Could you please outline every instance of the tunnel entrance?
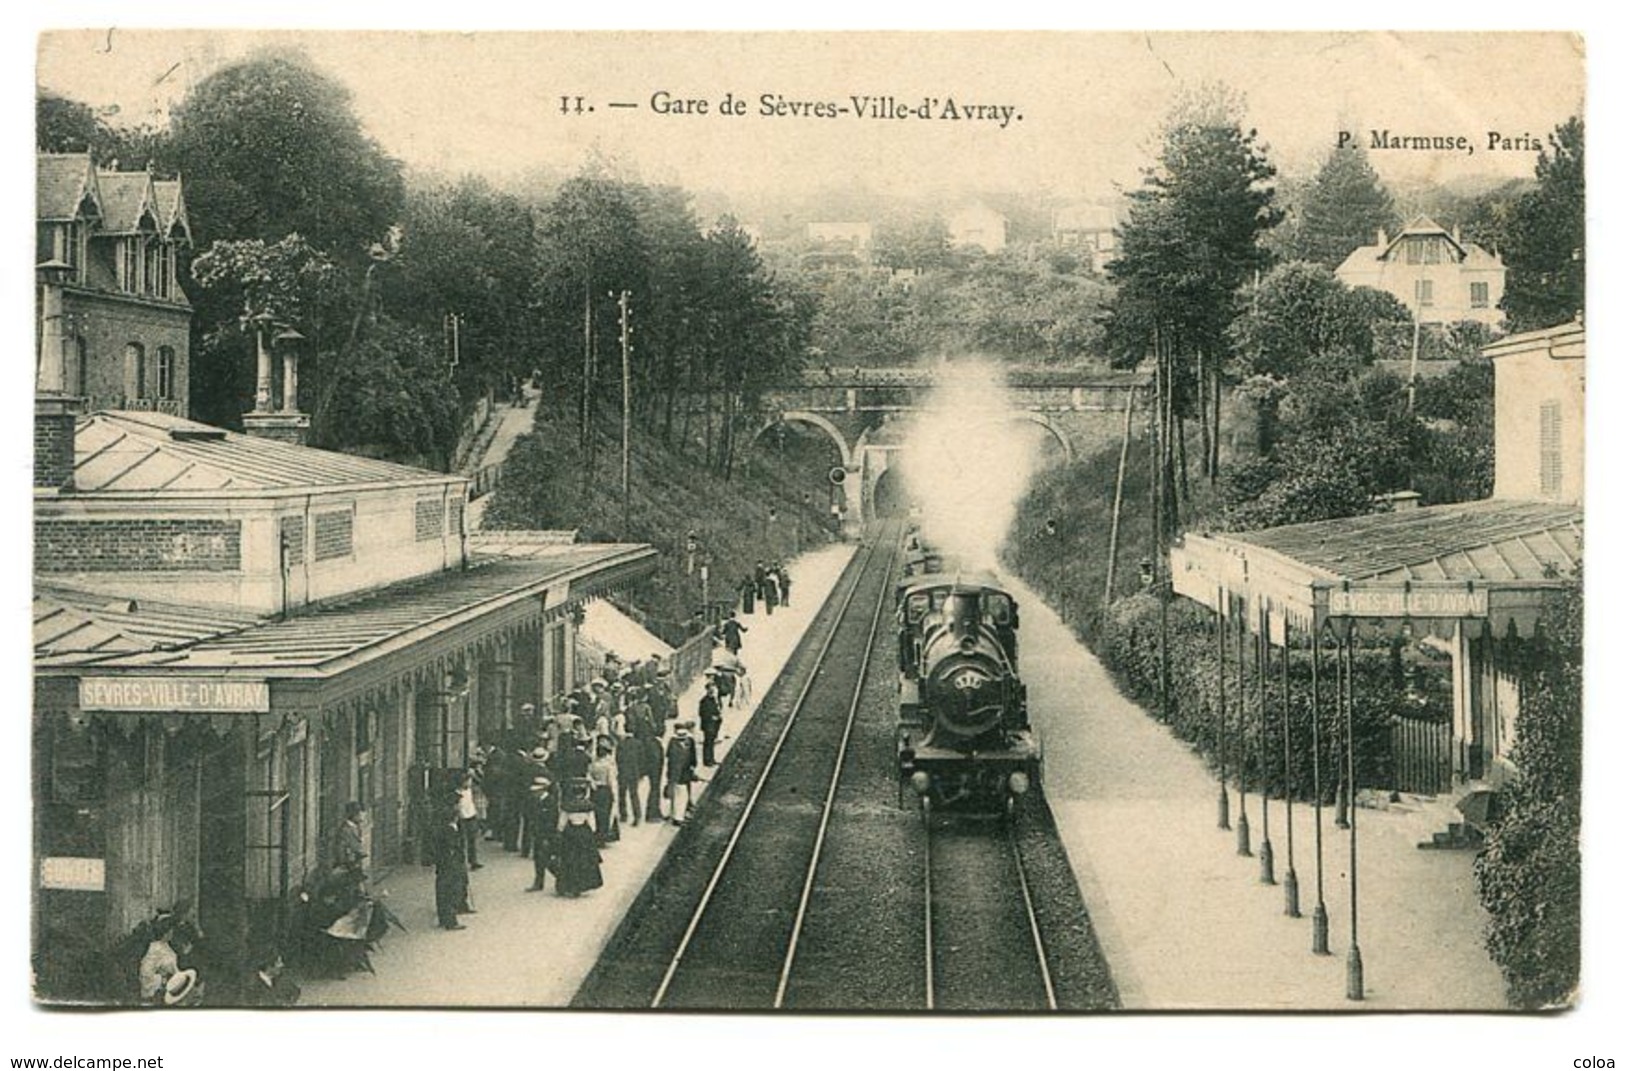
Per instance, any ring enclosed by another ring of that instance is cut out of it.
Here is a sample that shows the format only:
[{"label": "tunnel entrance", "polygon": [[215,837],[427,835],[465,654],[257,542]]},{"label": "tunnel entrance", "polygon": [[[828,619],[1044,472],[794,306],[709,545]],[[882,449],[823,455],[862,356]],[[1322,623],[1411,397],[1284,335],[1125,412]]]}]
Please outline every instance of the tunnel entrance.
[{"label": "tunnel entrance", "polygon": [[873,509],[876,517],[893,517],[904,516],[909,513],[911,502],[902,478],[896,469],[888,467],[876,480],[873,491]]}]

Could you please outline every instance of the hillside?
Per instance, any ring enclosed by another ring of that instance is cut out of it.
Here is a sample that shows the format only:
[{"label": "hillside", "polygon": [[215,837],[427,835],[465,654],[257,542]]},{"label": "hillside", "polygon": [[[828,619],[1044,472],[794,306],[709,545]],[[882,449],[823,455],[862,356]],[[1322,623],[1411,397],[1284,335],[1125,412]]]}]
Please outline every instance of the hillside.
[{"label": "hillside", "polygon": [[[630,505],[622,506],[618,422],[601,414],[589,477],[573,414],[538,407],[533,431],[515,442],[485,517],[484,528],[576,528],[584,541],[627,541],[653,544],[663,555],[659,571],[632,594],[630,609],[668,642],[680,642],[704,599],[697,562],[710,557],[710,599],[732,601],[739,582],[758,561],[787,560],[804,548],[830,541],[828,468],[836,461],[831,444],[791,431],[782,438],[766,436],[726,483],[705,469],[702,446],[673,447],[635,425],[632,434]],[[693,574],[689,573],[686,546],[691,531],[700,545]]]}]

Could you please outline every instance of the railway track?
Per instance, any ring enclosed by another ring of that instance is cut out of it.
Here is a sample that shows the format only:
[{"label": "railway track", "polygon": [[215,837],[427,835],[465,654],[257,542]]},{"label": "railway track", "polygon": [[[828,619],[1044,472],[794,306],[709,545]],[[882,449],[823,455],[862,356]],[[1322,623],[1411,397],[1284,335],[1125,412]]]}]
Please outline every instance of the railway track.
[{"label": "railway track", "polygon": [[[760,770],[731,784],[715,783],[702,808],[721,792],[721,807],[736,814],[724,837],[716,822],[690,823],[695,857],[705,857],[709,871],[697,900],[682,907],[681,930],[672,927],[674,904],[640,903],[629,934],[618,934],[575,1003],[586,1006],[643,1006],[657,1008],[771,1008],[784,1006],[868,668],[885,610],[899,539],[890,525],[861,550],[850,581],[837,588],[835,612],[815,622],[811,638],[817,653],[800,661],[765,701],[786,705],[764,759],[746,764]],[[698,874],[690,873],[672,884],[692,885]]]},{"label": "railway track", "polygon": [[895,641],[887,621],[900,533],[888,526],[854,558],[685,827],[617,930],[573,1004],[593,1008],[784,1009],[870,1012],[1095,1010],[1117,1006],[1116,995],[1069,867],[1041,800],[1028,801],[1016,823],[939,813],[925,834],[915,806],[899,806],[895,766]]},{"label": "railway track", "polygon": [[955,1011],[1054,1011],[1059,1007],[1038,912],[1014,824],[999,817],[927,816],[924,825],[924,981],[926,1010]]}]

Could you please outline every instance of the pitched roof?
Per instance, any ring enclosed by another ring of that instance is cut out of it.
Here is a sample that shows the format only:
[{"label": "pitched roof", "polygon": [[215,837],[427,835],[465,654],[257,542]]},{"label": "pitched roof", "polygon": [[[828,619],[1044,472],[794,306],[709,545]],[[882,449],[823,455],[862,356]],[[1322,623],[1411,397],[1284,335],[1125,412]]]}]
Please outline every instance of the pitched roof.
[{"label": "pitched roof", "polygon": [[1380,259],[1386,259],[1405,237],[1442,237],[1453,246],[1465,257],[1466,251],[1463,245],[1454,235],[1428,216],[1424,214],[1416,217],[1393,236],[1377,255]]},{"label": "pitched roof", "polygon": [[1547,580],[1572,574],[1581,557],[1583,510],[1577,505],[1489,498],[1481,501],[1346,518],[1212,537],[1216,540],[1265,548],[1333,579],[1388,582],[1473,580],[1481,582]]},{"label": "pitched roof", "polygon": [[134,234],[141,231],[143,217],[150,218],[150,230],[156,231],[163,226],[157,205],[152,176],[149,172],[118,172],[102,171],[99,176],[104,216],[101,231],[105,234]]},{"label": "pitched roof", "polygon": [[98,214],[102,211],[96,172],[89,153],[52,154],[40,153],[37,157],[36,192],[36,219],[44,221],[67,221],[80,218],[80,209],[88,197]]},{"label": "pitched roof", "polygon": [[417,482],[441,483],[463,478],[359,456],[311,448],[228,431],[178,417],[148,412],[102,411],[78,421],[75,439],[75,486],[78,493],[128,493],[148,496],[158,493],[242,492]]},{"label": "pitched roof", "polygon": [[192,238],[180,180],[178,178],[173,180],[156,180],[153,184],[156,202],[159,212],[160,227],[165,234],[172,236],[177,226],[188,243]]},{"label": "pitched roof", "polygon": [[[232,631],[218,633],[176,650],[147,649],[116,653],[95,660],[97,670],[240,671],[282,678],[327,678],[427,640],[457,640],[457,632],[510,606],[538,615],[544,609],[537,595],[550,586],[568,580],[572,599],[650,571],[659,555],[651,546],[619,544],[555,545],[550,552],[525,558],[475,558],[468,569],[451,571],[318,605],[283,620],[270,620]],[[55,663],[61,669],[72,668],[66,659]]]},{"label": "pitched roof", "polygon": [[47,585],[37,585],[33,602],[33,639],[36,665],[68,664],[83,665],[135,652],[173,650],[253,625],[252,616],[126,599],[109,599],[106,595]]}]

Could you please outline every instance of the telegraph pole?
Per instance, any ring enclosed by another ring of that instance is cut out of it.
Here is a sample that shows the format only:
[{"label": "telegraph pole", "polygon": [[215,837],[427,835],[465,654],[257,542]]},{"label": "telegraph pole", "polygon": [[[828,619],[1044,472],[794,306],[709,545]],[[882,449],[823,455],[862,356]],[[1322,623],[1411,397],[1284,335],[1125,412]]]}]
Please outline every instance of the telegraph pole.
[{"label": "telegraph pole", "polygon": [[621,290],[618,296],[621,356],[622,386],[622,474],[623,519],[622,540],[629,539],[630,517],[630,418],[631,386],[630,381],[631,329],[630,290]]}]

